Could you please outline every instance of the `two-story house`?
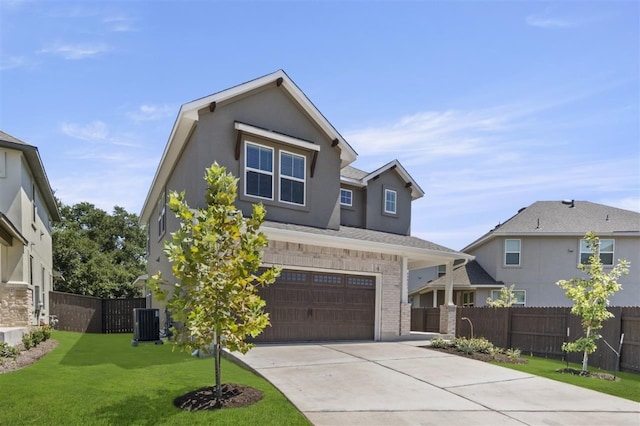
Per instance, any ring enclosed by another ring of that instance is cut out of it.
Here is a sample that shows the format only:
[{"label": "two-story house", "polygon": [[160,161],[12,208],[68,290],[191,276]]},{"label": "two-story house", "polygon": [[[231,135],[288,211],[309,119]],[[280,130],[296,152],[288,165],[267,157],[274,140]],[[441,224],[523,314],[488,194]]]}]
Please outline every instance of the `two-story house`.
[{"label": "two-story house", "polygon": [[[587,263],[591,253],[582,237],[589,231],[595,232],[600,238],[599,255],[606,272],[621,259],[627,259],[631,264],[629,274],[618,279],[624,288],[610,299],[611,306],[640,306],[640,213],[589,202],[572,201],[540,201],[520,210],[517,214],[467,246],[462,251],[475,256],[476,261],[500,287],[515,285],[515,294],[519,306],[571,306],[572,302],[556,284],[557,280],[588,276],[578,269],[579,263]],[[484,306],[488,297],[498,297],[499,288],[490,286],[476,289],[475,306]]]},{"label": "two-story house", "polygon": [[[48,293],[52,289],[53,273],[51,222],[60,220],[59,212],[37,148],[5,133],[0,131],[0,338],[12,344],[19,343],[22,335],[22,329],[26,330],[31,325],[38,325],[41,321],[48,322]],[[10,333],[17,329],[19,333]]]},{"label": "two-story house", "polygon": [[148,272],[153,274],[160,270],[166,278],[171,276],[171,268],[162,250],[164,242],[179,224],[167,210],[166,203],[169,190],[185,191],[189,206],[204,207],[204,170],[215,161],[239,178],[237,206],[246,215],[250,214],[253,203],[264,203],[267,213],[262,229],[270,241],[263,258],[265,265],[283,265],[283,273],[276,283],[263,291],[272,325],[259,338],[268,341],[290,341],[344,339],[392,339],[410,332],[407,278],[410,269],[445,264],[452,270],[454,264],[470,260],[469,256],[410,235],[411,201],[425,194],[398,161],[392,161],[376,170],[367,173],[351,166],[357,157],[357,153],[282,70],[183,105],[180,109],[140,215],[140,221],[149,229]]}]

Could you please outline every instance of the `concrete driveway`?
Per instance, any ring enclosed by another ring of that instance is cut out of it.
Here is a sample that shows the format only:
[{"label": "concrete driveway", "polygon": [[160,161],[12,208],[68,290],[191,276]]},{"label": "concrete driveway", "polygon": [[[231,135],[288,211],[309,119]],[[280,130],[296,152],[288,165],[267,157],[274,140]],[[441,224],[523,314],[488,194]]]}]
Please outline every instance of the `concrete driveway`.
[{"label": "concrete driveway", "polygon": [[631,401],[478,361],[421,348],[426,342],[409,341],[405,342],[378,342],[278,345],[259,345],[244,355],[233,353],[233,357],[271,382],[316,425],[579,425],[640,425],[640,404]]}]

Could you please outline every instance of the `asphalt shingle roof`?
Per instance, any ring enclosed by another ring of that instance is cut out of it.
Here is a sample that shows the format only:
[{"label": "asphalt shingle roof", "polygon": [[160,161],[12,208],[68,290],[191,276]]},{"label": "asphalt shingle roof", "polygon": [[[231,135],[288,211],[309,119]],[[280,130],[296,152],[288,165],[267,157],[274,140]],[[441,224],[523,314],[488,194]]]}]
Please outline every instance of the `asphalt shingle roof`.
[{"label": "asphalt shingle roof", "polygon": [[520,211],[515,215],[466,247],[463,251],[470,247],[474,246],[481,241],[497,236],[533,235],[537,234],[546,235],[552,234],[565,235],[583,235],[590,231],[594,232],[599,235],[609,235],[617,233],[640,233],[640,213],[586,201],[573,201],[573,205],[566,204],[561,201],[538,201]]},{"label": "asphalt shingle roof", "polygon": [[448,253],[459,253],[461,252],[412,236],[400,235],[365,229],[351,227],[341,226],[338,230],[318,228],[293,224],[265,221],[262,225],[267,228],[271,228],[288,230],[333,237],[351,239],[355,240],[389,244],[411,248],[423,249]]},{"label": "asphalt shingle roof", "polygon": [[367,177],[368,173],[364,171],[351,166],[347,166],[341,169],[341,176],[348,178],[359,180],[362,180],[366,175]]},{"label": "asphalt shingle roof", "polygon": [[[497,281],[484,270],[476,260],[473,260],[458,268],[454,269],[453,274],[453,281],[454,285],[475,286],[481,285],[488,286],[498,286],[504,283]],[[449,278],[445,275],[433,281],[428,285],[435,286],[445,285]]]}]

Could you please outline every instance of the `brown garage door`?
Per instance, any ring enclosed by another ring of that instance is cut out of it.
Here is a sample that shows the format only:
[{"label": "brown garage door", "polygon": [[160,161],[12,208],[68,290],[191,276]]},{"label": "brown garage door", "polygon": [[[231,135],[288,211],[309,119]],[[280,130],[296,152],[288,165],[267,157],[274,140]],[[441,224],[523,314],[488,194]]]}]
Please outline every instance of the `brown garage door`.
[{"label": "brown garage door", "polygon": [[271,326],[266,328],[256,341],[267,342],[336,340],[374,340],[375,300],[375,277],[325,273],[306,271],[293,271],[285,270],[273,285],[260,290],[260,295],[267,303],[266,310],[270,315]]}]

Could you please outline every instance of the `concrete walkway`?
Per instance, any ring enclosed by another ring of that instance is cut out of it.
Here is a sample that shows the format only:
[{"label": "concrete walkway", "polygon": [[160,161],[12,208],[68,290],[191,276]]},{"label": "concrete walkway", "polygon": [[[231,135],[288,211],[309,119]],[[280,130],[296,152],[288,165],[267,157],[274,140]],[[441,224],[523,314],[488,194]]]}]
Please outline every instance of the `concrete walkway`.
[{"label": "concrete walkway", "polygon": [[418,347],[428,343],[417,341],[401,342],[377,342],[281,345],[263,345],[255,347],[245,355],[231,354],[235,359],[262,375],[280,390],[315,425],[604,425],[640,426],[640,404],[631,401],[482,362]]}]

